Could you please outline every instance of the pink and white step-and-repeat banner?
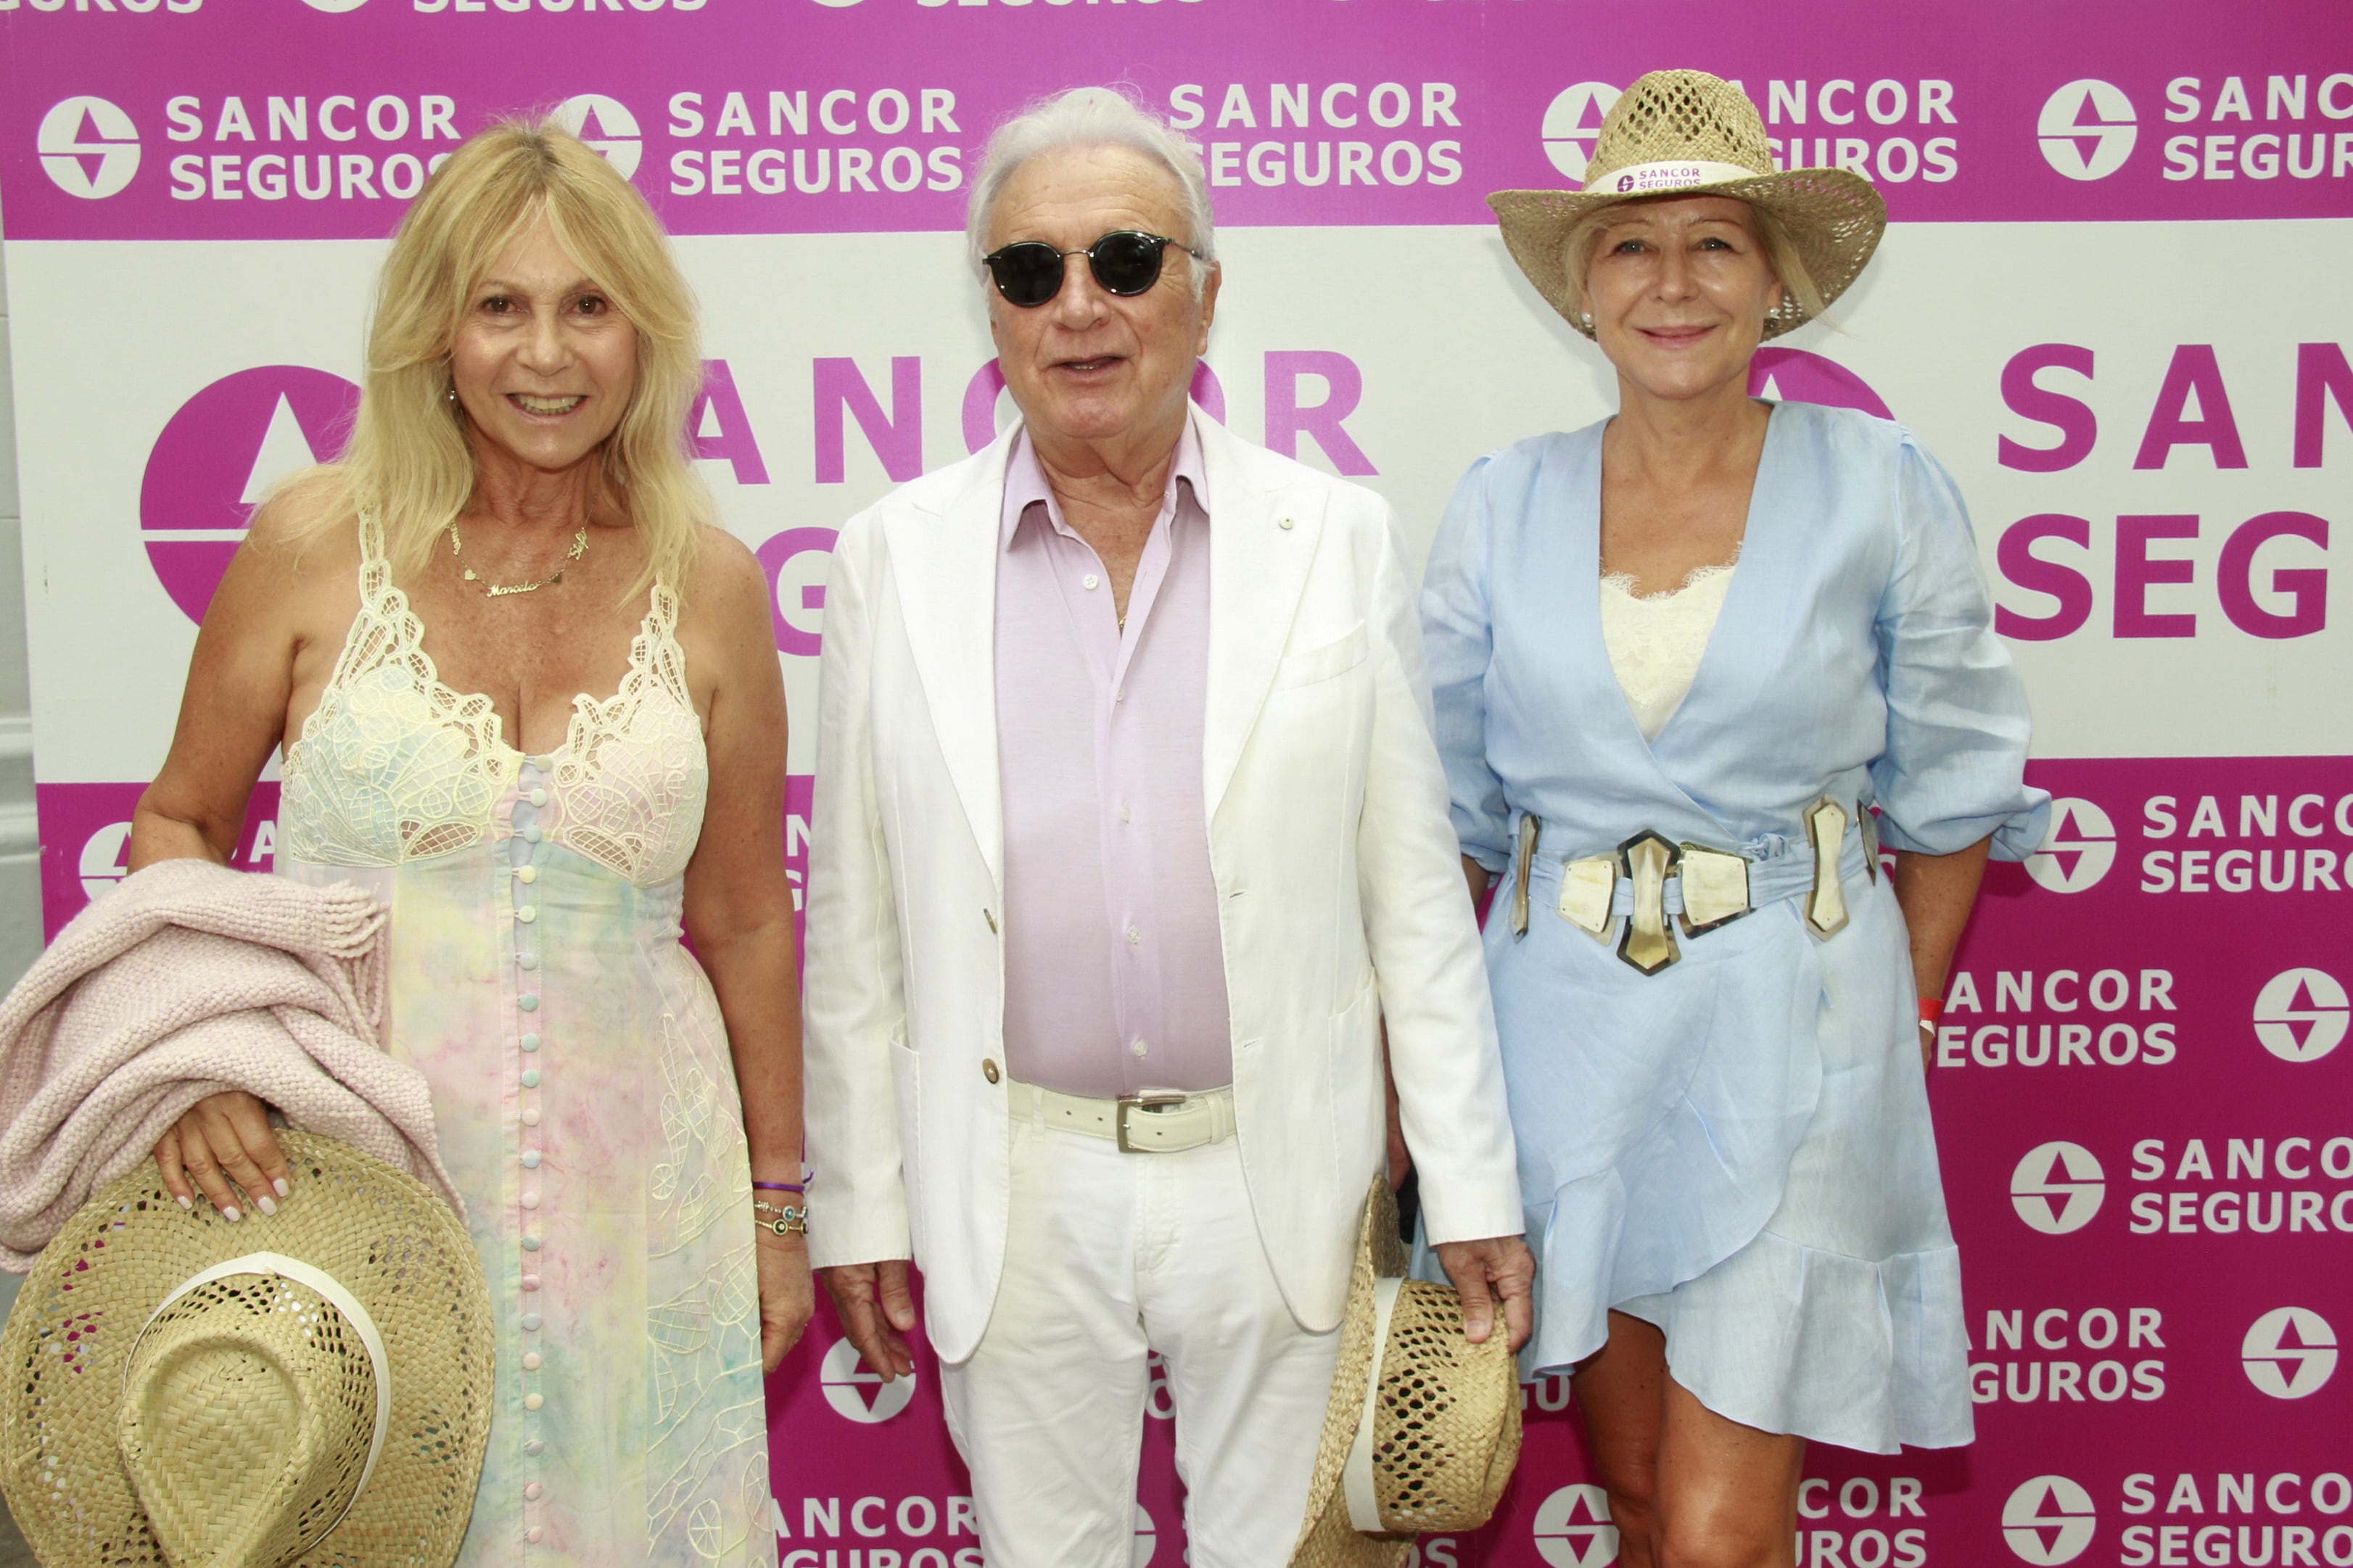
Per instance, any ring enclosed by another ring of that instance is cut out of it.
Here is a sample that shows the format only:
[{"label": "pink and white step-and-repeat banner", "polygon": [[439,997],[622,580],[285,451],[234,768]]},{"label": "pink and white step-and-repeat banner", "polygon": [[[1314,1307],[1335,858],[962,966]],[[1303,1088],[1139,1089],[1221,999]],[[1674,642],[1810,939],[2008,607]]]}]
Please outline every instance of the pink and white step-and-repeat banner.
[{"label": "pink and white step-and-repeat banner", "polygon": [[[436,160],[493,115],[552,108],[629,174],[666,219],[705,305],[709,375],[691,433],[729,526],[757,548],[774,580],[776,640],[797,712],[809,713],[832,531],[889,485],[970,451],[1007,418],[958,226],[978,145],[995,121],[1040,91],[1125,80],[1205,145],[1228,279],[1201,396],[1240,433],[1380,489],[1426,546],[1453,478],[1482,451],[1609,408],[1607,367],[1523,285],[1488,223],[1484,192],[1578,181],[1603,112],[1641,70],[1686,64],[1739,79],[1764,108],[1783,160],[1868,172],[1895,219],[1877,263],[1837,314],[1759,355],[1760,391],[1887,412],[1916,427],[1960,478],[2038,721],[2034,776],[2062,801],[2042,855],[1994,874],[1953,982],[1934,1088],[1954,1221],[1964,1249],[1979,1441],[1962,1452],[1811,1456],[1799,1529],[1805,1568],[2353,1564],[2353,14],[2337,0],[1905,5],[1707,0],[1662,10],[1572,0],[0,0],[0,138],[47,915],[53,927],[120,878],[130,805],[164,752],[196,623],[256,497],[280,472],[337,449],[383,240]],[[880,1386],[824,1319],[773,1385],[777,1536],[788,1568],[977,1568],[983,1561],[928,1361],[912,1384]],[[1556,1379],[1526,1387],[1526,1458],[1500,1518],[1479,1534],[1424,1542],[1420,1563],[1602,1568],[1617,1547]],[[1185,1560],[1166,1393],[1155,1384],[1134,1563]],[[267,866],[274,836],[266,788],[239,855]],[[795,868],[806,847],[806,777],[796,777]]]}]

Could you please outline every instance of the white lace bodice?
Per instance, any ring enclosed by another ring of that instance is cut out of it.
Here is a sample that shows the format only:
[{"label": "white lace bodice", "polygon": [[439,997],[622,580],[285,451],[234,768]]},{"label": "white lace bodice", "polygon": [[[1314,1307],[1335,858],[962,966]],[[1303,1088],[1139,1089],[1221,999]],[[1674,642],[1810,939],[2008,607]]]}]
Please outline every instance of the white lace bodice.
[{"label": "white lace bodice", "polygon": [[1631,575],[1606,574],[1601,579],[1600,608],[1604,637],[1614,671],[1645,739],[1654,741],[1689,692],[1736,571],[1736,563],[1696,568],[1678,589],[1647,597],[1636,595]]},{"label": "white lace bodice", "polygon": [[[525,757],[503,741],[501,719],[487,696],[458,693],[445,685],[422,645],[423,626],[392,580],[379,522],[362,519],[361,605],[326,690],[284,757],[280,852],[296,862],[349,868],[396,866],[467,849],[496,831]],[[608,699],[577,695],[563,747],[542,759],[547,798],[536,818],[543,836],[634,883],[648,887],[681,876],[699,837],[708,779],[702,726],[685,683],[684,656],[674,637],[679,600],[668,584],[656,584],[618,691]]]}]

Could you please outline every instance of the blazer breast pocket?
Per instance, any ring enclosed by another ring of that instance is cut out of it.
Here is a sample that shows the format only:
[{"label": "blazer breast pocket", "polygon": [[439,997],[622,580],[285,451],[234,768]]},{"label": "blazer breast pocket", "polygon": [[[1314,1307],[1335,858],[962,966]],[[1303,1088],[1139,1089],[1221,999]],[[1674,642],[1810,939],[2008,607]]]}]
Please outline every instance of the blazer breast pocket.
[{"label": "blazer breast pocket", "polygon": [[1365,625],[1360,621],[1340,637],[1300,651],[1286,653],[1278,665],[1275,682],[1277,689],[1293,689],[1321,682],[1346,672],[1365,661],[1369,648]]}]

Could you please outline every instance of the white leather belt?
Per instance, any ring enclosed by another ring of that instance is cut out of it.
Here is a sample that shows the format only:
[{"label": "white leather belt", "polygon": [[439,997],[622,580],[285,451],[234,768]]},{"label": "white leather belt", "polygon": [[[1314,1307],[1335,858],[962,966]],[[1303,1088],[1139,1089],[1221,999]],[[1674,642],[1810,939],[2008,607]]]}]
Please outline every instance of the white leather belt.
[{"label": "white leather belt", "polygon": [[1176,1152],[1213,1144],[1232,1137],[1236,1129],[1231,1087],[1191,1093],[1150,1092],[1112,1100],[1067,1094],[1017,1080],[1008,1080],[1010,1110],[1045,1126],[1114,1142],[1124,1152]]}]

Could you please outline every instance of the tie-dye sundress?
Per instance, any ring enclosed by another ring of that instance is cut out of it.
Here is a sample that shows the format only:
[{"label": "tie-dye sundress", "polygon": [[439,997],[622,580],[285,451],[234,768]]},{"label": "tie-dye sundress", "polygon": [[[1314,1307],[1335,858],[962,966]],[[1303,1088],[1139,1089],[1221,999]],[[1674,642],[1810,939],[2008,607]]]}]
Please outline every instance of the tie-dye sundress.
[{"label": "tie-dye sundress", "polygon": [[429,1079],[443,1161],[464,1195],[497,1316],[497,1415],[460,1568],[774,1564],[748,1153],[724,1026],[707,978],[681,944],[681,876],[698,841],[708,781],[703,737],[685,684],[674,592],[658,584],[617,695],[577,698],[563,747],[532,757],[508,747],[491,701],[441,684],[404,594],[393,585],[378,524],[362,520],[361,606],[326,693],[284,758],[278,871],[311,882],[359,882],[390,905],[388,1049]]}]

